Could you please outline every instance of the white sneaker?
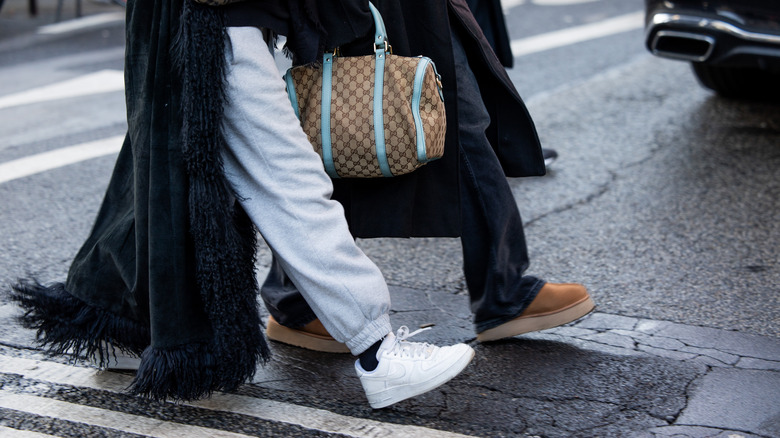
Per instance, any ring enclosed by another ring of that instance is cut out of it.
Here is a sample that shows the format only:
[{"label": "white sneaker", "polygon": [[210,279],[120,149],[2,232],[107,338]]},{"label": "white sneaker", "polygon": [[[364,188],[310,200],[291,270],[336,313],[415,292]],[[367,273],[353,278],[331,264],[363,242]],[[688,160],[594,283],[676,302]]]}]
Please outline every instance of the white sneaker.
[{"label": "white sneaker", "polygon": [[355,362],[355,367],[371,407],[376,409],[385,407],[403,400],[422,394],[438,387],[455,377],[467,366],[474,356],[474,350],[466,344],[460,344],[444,347],[438,347],[431,344],[405,341],[410,337],[426,329],[421,329],[411,333],[406,326],[401,326],[396,335],[389,333],[382,343],[377,353],[378,367],[369,373],[361,367],[359,360]]}]

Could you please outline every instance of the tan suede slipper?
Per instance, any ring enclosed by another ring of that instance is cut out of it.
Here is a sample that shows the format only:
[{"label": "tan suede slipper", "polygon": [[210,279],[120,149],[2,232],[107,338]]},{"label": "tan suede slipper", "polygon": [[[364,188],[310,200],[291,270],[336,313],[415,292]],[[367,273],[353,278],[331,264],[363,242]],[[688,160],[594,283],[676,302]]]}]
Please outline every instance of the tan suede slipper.
[{"label": "tan suede slipper", "polygon": [[345,344],[337,341],[329,334],[318,318],[298,330],[286,327],[276,322],[273,317],[269,317],[266,330],[266,334],[269,339],[286,344],[316,351],[331,353],[351,353]]},{"label": "tan suede slipper", "polygon": [[526,310],[518,317],[498,326],[478,334],[476,339],[481,342],[493,341],[519,335],[525,333],[552,328],[574,321],[590,313],[596,306],[583,285],[570,283],[565,284],[546,283]]}]

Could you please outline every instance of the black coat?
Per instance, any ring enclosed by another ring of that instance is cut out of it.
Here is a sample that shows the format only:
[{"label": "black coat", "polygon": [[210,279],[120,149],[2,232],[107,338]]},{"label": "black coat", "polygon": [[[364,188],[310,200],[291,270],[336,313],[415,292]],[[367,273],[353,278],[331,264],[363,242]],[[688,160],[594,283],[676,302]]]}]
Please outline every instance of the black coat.
[{"label": "black coat", "polygon": [[[343,204],[352,233],[357,237],[418,237],[457,236],[461,235],[458,143],[455,75],[450,27],[461,35],[491,120],[487,136],[504,169],[506,176],[514,177],[543,175],[545,171],[539,140],[532,120],[520,96],[470,11],[465,0],[373,0],[383,17],[394,53],[401,55],[424,55],[432,58],[442,78],[448,123],[444,157],[404,176],[380,179],[334,179],[334,197]],[[373,25],[367,10],[363,23],[368,23],[366,31],[373,37]],[[355,13],[354,22],[360,23],[359,13]],[[366,42],[363,52],[369,48]],[[352,29],[361,29],[357,24]]]},{"label": "black coat", "polygon": [[511,45],[500,0],[466,0],[476,20],[482,29],[486,38],[493,48],[503,65],[509,68],[513,67],[514,57],[511,50]]}]

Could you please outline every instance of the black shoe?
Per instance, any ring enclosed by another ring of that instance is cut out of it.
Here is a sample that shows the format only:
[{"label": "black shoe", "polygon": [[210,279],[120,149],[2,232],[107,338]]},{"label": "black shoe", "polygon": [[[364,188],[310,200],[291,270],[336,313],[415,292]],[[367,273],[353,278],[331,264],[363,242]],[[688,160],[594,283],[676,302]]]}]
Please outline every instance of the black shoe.
[{"label": "black shoe", "polygon": [[545,166],[548,167],[554,162],[555,162],[558,157],[558,152],[553,149],[542,148],[542,152],[544,160]]}]

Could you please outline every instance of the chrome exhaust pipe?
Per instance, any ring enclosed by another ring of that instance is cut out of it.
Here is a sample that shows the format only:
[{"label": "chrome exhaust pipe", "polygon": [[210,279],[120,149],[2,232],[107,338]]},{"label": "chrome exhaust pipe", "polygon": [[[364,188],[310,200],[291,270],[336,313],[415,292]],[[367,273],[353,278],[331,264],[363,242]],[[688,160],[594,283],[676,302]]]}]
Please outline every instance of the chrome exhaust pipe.
[{"label": "chrome exhaust pipe", "polygon": [[653,54],[658,56],[681,60],[697,62],[702,62],[707,60],[713,52],[715,41],[713,37],[696,33],[666,30],[659,30],[655,35],[651,42],[650,49]]}]

